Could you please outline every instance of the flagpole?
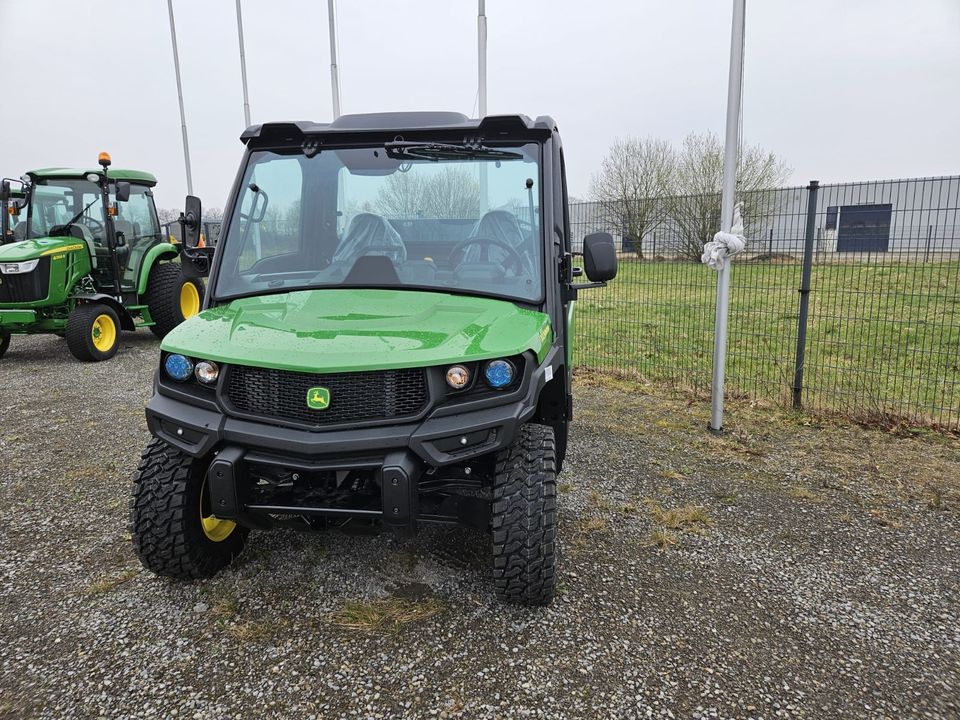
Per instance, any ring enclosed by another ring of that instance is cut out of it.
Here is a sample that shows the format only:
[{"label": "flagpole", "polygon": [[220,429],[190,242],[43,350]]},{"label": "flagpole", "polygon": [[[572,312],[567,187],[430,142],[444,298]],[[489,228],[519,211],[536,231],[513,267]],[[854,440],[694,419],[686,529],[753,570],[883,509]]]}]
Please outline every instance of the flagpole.
[{"label": "flagpole", "polygon": [[334,4],[336,0],[328,0],[329,39],[330,45],[331,67],[331,80],[333,115],[334,119],[338,118],[341,113],[341,105],[339,75],[337,56],[336,24]]},{"label": "flagpole", "polygon": [[193,196],[193,186],[189,150],[187,127],[185,116],[180,69],[172,0],[167,0],[172,46],[180,115],[181,121],[183,150],[188,194]]},{"label": "flagpole", "polygon": [[[735,200],[741,106],[745,26],[745,0],[733,0],[733,10],[727,105],[725,145],[722,186],[721,231],[730,233],[733,223]],[[733,263],[727,260],[718,273],[713,364],[711,416],[709,429],[716,434],[722,431],[724,405],[724,388],[728,325],[730,276]]]},{"label": "flagpole", "polygon": [[[487,19],[485,13],[485,0],[478,0],[478,115],[481,120],[486,116],[487,110]],[[480,163],[479,170],[480,214],[487,212],[489,202],[488,197],[488,183],[487,168],[485,163]]]},{"label": "flagpole", "polygon": [[238,31],[239,48],[243,98],[243,104],[245,128],[251,126],[250,108],[249,103],[247,73],[246,68],[244,39],[242,19],[241,0],[236,0],[236,11]]}]

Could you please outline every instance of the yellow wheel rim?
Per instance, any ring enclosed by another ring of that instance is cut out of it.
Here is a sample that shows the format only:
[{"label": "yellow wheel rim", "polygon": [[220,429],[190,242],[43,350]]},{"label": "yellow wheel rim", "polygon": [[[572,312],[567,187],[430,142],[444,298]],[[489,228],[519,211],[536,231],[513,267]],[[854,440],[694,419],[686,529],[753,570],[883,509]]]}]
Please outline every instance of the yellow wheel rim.
[{"label": "yellow wheel rim", "polygon": [[91,336],[94,347],[101,352],[107,352],[113,348],[117,339],[117,328],[115,322],[109,315],[101,314],[95,318],[91,330]]},{"label": "yellow wheel rim", "polygon": [[199,313],[200,309],[200,298],[199,293],[195,285],[191,282],[186,282],[181,286],[180,293],[180,307],[181,313],[184,319],[189,318]]},{"label": "yellow wheel rim", "polygon": [[236,526],[234,521],[217,518],[211,514],[210,508],[205,496],[206,480],[201,488],[200,509],[201,526],[206,537],[213,542],[220,542],[228,538],[231,534]]}]

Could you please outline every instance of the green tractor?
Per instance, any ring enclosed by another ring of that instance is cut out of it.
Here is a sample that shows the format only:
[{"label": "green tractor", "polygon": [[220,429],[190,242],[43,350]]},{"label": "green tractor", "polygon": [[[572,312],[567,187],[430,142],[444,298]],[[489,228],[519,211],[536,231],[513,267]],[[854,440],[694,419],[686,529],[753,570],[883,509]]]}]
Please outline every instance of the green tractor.
[{"label": "green tractor", "polygon": [[159,226],[152,189],[156,184],[155,176],[142,171],[109,169],[111,162],[108,153],[100,153],[98,169],[48,168],[29,172],[19,181],[3,180],[0,186],[0,202],[3,206],[0,249],[0,358],[8,349],[12,335],[52,333],[64,337],[72,354],[81,361],[99,361],[111,358],[119,347],[120,331],[148,327],[161,339],[185,319],[199,313],[205,288],[195,264],[178,262],[184,247],[170,242]]}]

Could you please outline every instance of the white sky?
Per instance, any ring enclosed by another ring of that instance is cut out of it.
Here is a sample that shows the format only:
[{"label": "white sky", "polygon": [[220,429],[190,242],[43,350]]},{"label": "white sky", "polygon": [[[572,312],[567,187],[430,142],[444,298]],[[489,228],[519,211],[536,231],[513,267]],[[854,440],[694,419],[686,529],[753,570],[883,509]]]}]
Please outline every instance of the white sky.
[{"label": "white sky", "polygon": [[[960,2],[955,0],[748,0],[743,140],[780,153],[794,170],[795,184],[960,173]],[[489,112],[553,115],[564,139],[571,192],[582,197],[608,145],[617,135],[655,136],[678,142],[691,130],[723,132],[731,8],[730,0],[619,1],[489,0]],[[157,200],[160,207],[180,206],[186,190],[166,0],[0,0],[0,49],[4,65],[3,101],[0,110],[0,174],[16,177],[28,169],[53,165],[94,165],[98,150],[110,150],[117,166],[149,170],[158,176]],[[339,0],[338,10],[343,111],[452,110],[476,114],[476,3],[472,0]],[[206,206],[223,206],[241,158],[242,105],[234,0],[174,0],[195,188]],[[325,0],[242,0],[253,122],[296,119],[329,120],[332,114]]]}]

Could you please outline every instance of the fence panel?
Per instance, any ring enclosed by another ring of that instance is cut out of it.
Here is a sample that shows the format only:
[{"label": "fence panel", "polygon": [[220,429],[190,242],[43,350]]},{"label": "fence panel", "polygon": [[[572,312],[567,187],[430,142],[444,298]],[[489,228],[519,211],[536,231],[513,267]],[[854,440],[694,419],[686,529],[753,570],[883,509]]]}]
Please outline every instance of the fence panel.
[{"label": "fence panel", "polygon": [[[960,431],[960,176],[820,186],[817,202],[802,401],[807,408],[865,418],[898,419]],[[619,277],[605,289],[582,293],[577,312],[576,359],[583,366],[699,391],[708,391],[711,373],[716,276],[699,262],[695,252],[719,224],[719,196],[663,199],[675,212],[639,238],[632,238],[617,220],[616,207],[609,203],[581,203],[570,206],[575,243],[587,233],[603,229],[613,234],[622,258]],[[742,195],[749,244],[732,269],[727,386],[729,395],[790,403],[798,330],[802,260],[809,189],[788,188]]]}]

